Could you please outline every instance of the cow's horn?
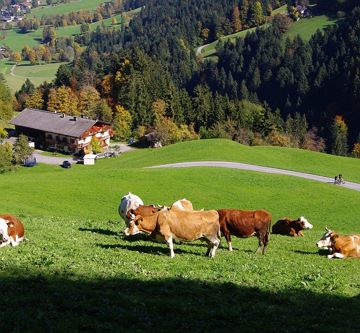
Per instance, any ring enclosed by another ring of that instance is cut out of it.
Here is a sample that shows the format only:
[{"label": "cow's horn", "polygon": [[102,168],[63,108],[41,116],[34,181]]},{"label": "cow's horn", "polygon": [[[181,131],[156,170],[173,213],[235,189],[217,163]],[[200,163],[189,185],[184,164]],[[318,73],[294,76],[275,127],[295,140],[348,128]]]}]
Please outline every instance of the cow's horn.
[{"label": "cow's horn", "polygon": [[325,229],[328,233],[330,230],[330,228],[329,230],[327,226],[326,225]]}]

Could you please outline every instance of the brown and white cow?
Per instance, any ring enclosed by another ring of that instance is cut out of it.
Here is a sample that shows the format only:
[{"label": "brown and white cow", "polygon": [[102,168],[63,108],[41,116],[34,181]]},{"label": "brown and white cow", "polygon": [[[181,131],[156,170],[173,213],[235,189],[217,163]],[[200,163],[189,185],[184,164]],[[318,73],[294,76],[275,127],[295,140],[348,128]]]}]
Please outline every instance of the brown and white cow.
[{"label": "brown and white cow", "polygon": [[220,228],[227,241],[229,250],[232,251],[231,236],[232,235],[243,238],[255,236],[259,239],[259,245],[256,252],[260,252],[262,247],[262,254],[266,254],[266,249],[269,241],[269,237],[271,222],[271,214],[265,210],[252,210],[252,211],[233,209],[222,209],[218,210],[219,216]]},{"label": "brown and white cow", "polygon": [[326,231],[320,240],[316,243],[319,248],[325,248],[329,249],[330,253],[328,256],[329,259],[336,258],[343,259],[347,257],[353,257],[360,258],[360,234],[356,234],[347,236],[341,236],[331,230],[326,227]]},{"label": "brown and white cow", "polygon": [[14,247],[18,245],[24,238],[24,227],[22,223],[16,216],[9,214],[1,214],[0,217],[0,248],[5,246],[10,245]]},{"label": "brown and white cow", "polygon": [[168,244],[170,251],[170,256],[174,258],[173,240],[191,241],[199,239],[206,241],[208,245],[208,252],[205,254],[213,258],[220,243],[220,238],[219,215],[215,210],[205,211],[166,211],[162,210],[150,216],[146,217],[138,215],[134,220],[130,222],[130,226],[125,231],[125,235],[129,236],[139,233],[144,233],[149,234],[154,240],[164,241]]},{"label": "brown and white cow", "polygon": [[303,234],[302,230],[307,229],[312,229],[313,225],[309,223],[307,219],[305,217],[301,216],[296,220],[292,220],[286,217],[282,219],[277,221],[272,227],[272,232],[273,234],[277,234],[295,237],[298,236],[303,236]]}]

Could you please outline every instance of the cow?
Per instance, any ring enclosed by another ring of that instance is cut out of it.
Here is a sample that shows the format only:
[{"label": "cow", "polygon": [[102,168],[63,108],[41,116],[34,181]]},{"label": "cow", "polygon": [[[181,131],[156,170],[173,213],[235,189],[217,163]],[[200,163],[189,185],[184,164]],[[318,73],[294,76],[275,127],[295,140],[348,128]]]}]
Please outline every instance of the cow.
[{"label": "cow", "polygon": [[273,225],[272,230],[272,234],[277,234],[295,237],[298,236],[304,236],[302,230],[307,229],[312,229],[313,225],[309,223],[307,219],[305,217],[301,216],[296,220],[292,220],[286,217],[282,218],[284,219],[279,220]]},{"label": "cow", "polygon": [[360,234],[357,234],[345,236],[341,236],[329,229],[325,228],[326,231],[320,240],[315,244],[320,248],[325,248],[329,249],[330,254],[328,256],[329,259],[335,258],[342,259],[349,257],[353,257],[360,258]]},{"label": "cow", "polygon": [[3,247],[9,245],[13,247],[18,246],[20,242],[24,240],[24,228],[23,224],[16,216],[8,214],[0,214],[0,236],[1,238],[0,243],[0,247]]},{"label": "cow", "polygon": [[139,233],[143,233],[150,234],[150,237],[159,241],[164,241],[168,244],[170,251],[170,257],[173,258],[175,256],[173,246],[173,240],[191,241],[199,239],[204,240],[208,245],[207,255],[213,258],[220,243],[220,236],[219,215],[215,210],[203,211],[182,211],[162,210],[150,216],[146,217],[139,215],[132,220],[129,227],[125,231],[125,235],[129,236]]},{"label": "cow", "polygon": [[135,209],[139,206],[144,204],[142,200],[136,195],[129,192],[129,193],[121,198],[121,201],[118,208],[118,212],[125,222],[125,223],[127,227],[130,221],[127,217],[128,211],[131,209]]},{"label": "cow", "polygon": [[221,232],[227,240],[229,252],[233,250],[231,240],[231,235],[243,238],[247,238],[255,235],[259,241],[259,245],[256,251],[256,253],[260,252],[262,247],[262,254],[265,254],[269,240],[269,236],[271,224],[271,214],[265,210],[252,210],[252,211],[233,209],[218,209],[220,228]]}]

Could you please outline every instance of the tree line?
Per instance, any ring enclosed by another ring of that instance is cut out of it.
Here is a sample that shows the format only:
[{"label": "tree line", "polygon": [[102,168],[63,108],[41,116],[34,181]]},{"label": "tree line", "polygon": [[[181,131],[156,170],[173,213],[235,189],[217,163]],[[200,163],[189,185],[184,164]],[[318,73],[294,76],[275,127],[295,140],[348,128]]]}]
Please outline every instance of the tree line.
[{"label": "tree line", "polygon": [[[133,19],[127,29],[116,31],[109,29],[99,29],[91,34],[87,49],[80,57],[76,57],[71,65],[61,65],[54,83],[36,89],[41,96],[39,104],[44,108],[60,108],[61,104],[53,107],[49,102],[56,93],[66,93],[79,105],[82,91],[84,96],[91,90],[97,101],[94,105],[108,105],[107,111],[89,110],[82,106],[81,112],[113,122],[118,138],[140,135],[147,131],[164,129],[162,134],[169,142],[198,137],[226,137],[247,144],[271,144],[332,152],[343,155],[355,150],[356,145],[360,142],[357,106],[360,95],[359,84],[359,8],[346,13],[346,17],[333,27],[322,33],[317,32],[308,43],[298,38],[286,40],[283,36],[284,31],[276,20],[267,28],[260,29],[233,43],[218,44],[217,61],[197,58],[194,49],[203,42],[203,27],[210,27],[209,38],[216,38],[216,31],[221,31],[216,22],[227,22],[233,30],[236,22],[234,13],[243,9],[244,1],[230,1],[190,0],[186,2],[158,0],[149,0],[138,16]],[[275,2],[249,1],[253,7],[258,2],[265,8],[268,4],[276,6]],[[142,1],[131,1],[138,7]],[[29,101],[35,98],[31,92]],[[181,129],[185,131],[185,135],[180,135]]]}]

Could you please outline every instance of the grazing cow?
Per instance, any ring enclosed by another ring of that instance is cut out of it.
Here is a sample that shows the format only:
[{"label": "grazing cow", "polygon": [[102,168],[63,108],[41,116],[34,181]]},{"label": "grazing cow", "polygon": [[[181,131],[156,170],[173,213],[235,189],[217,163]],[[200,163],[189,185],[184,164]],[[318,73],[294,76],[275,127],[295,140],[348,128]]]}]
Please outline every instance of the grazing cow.
[{"label": "grazing cow", "polygon": [[125,231],[125,235],[129,236],[142,232],[150,235],[153,239],[167,242],[170,250],[170,256],[174,258],[173,240],[191,241],[199,239],[206,241],[208,245],[208,252],[205,254],[213,258],[220,243],[220,238],[219,215],[215,210],[205,211],[168,211],[162,210],[148,217],[144,217],[139,215],[131,222],[129,227]]},{"label": "grazing cow", "polygon": [[0,241],[0,248],[5,246],[10,245],[14,247],[18,245],[24,238],[24,227],[22,223],[18,218],[13,215],[7,214],[2,214],[0,217],[0,235],[2,238]]},{"label": "grazing cow", "polygon": [[262,254],[266,254],[266,249],[269,241],[269,237],[271,222],[271,214],[265,210],[257,210],[251,211],[232,209],[222,209],[218,210],[219,216],[220,228],[227,241],[229,250],[232,251],[231,236],[232,235],[243,238],[251,237],[255,235],[259,241],[259,245],[256,252],[259,253],[262,247]]},{"label": "grazing cow", "polygon": [[138,215],[140,215],[144,217],[152,215],[165,208],[165,209],[167,208],[163,206],[145,205],[141,205],[134,209],[130,209],[127,214],[127,218],[129,221],[133,219]]},{"label": "grazing cow", "polygon": [[303,236],[303,234],[302,230],[307,229],[312,229],[313,225],[309,223],[307,219],[305,217],[301,216],[296,220],[292,220],[286,217],[282,218],[284,219],[279,220],[274,224],[272,228],[272,232],[273,234],[277,234],[296,237],[294,236]]},{"label": "grazing cow", "polygon": [[121,201],[118,208],[118,212],[125,222],[125,223],[127,227],[130,221],[127,217],[127,214],[130,209],[135,209],[139,206],[144,204],[142,200],[136,195],[129,192],[129,193],[121,198]]},{"label": "grazing cow", "polygon": [[360,234],[351,235],[347,236],[341,236],[331,230],[326,227],[326,231],[320,240],[316,243],[319,248],[325,248],[329,249],[330,253],[328,256],[329,259],[336,258],[342,259],[348,257],[353,257],[360,258]]}]

